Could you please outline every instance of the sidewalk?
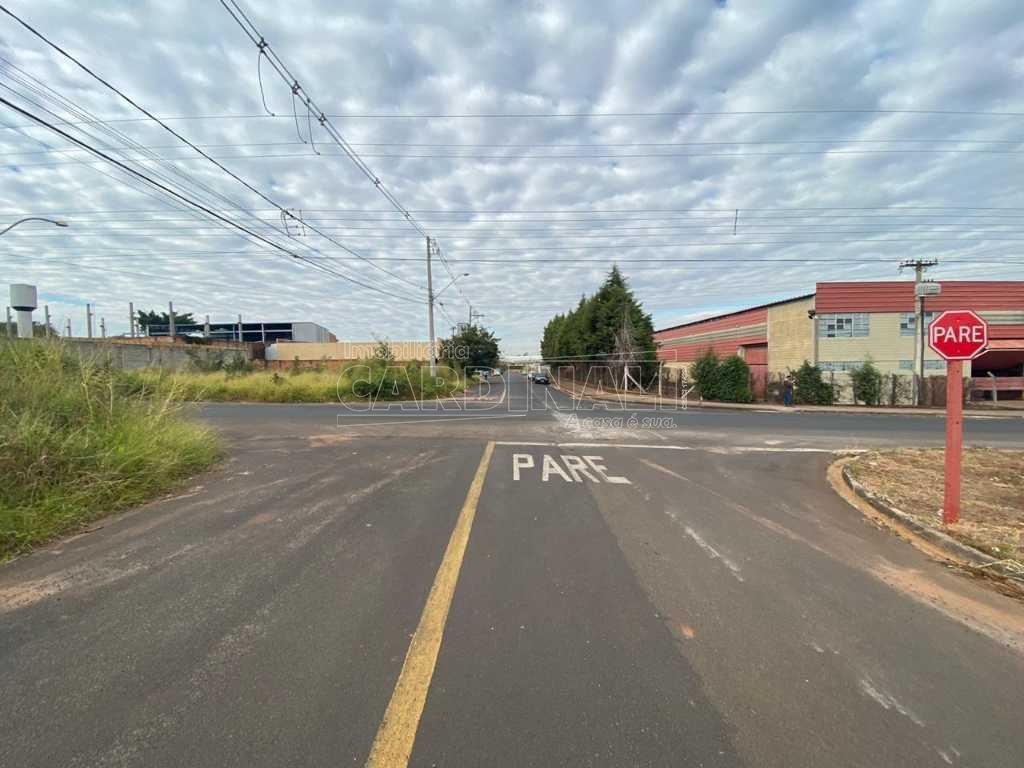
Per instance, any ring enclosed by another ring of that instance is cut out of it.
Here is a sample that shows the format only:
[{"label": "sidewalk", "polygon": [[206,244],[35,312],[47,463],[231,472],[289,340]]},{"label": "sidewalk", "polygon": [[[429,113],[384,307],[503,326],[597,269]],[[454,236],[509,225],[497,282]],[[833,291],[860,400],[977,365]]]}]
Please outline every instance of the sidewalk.
[{"label": "sidewalk", "polygon": [[[944,418],[945,408],[905,407],[876,407],[845,405],[826,406],[804,405],[785,406],[773,403],[731,403],[702,401],[692,398],[686,401],[686,409],[711,410],[730,410],[789,413],[796,412],[840,413],[931,416]],[[575,399],[584,398],[597,401],[607,401],[625,404],[655,407],[660,403],[668,405],[678,402],[669,397],[660,398],[654,394],[630,392],[626,393],[595,392],[591,389],[571,384],[552,384],[553,387]],[[967,407],[964,411],[964,418],[986,417],[991,418],[1024,418],[1024,403],[1020,406],[980,407]]]}]

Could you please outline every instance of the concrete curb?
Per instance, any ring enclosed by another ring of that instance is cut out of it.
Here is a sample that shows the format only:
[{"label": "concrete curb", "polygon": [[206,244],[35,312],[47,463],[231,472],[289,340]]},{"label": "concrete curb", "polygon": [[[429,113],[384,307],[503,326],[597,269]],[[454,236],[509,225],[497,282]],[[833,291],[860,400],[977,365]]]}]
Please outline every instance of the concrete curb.
[{"label": "concrete curb", "polygon": [[[796,405],[787,407],[771,403],[754,403],[744,404],[738,403],[702,402],[693,400],[687,403],[686,410],[725,410],[737,412],[745,411],[767,413],[801,413],[895,415],[941,418],[945,418],[945,409],[939,408],[887,407],[851,406],[806,406]],[[581,394],[552,383],[553,388],[572,398],[581,398],[599,402],[620,402],[626,405],[644,405],[650,407],[657,405],[657,401],[626,395],[620,396],[605,394]],[[1024,419],[1024,411],[964,408],[963,418],[1011,419],[1015,418]],[[672,399],[665,398],[662,403],[674,403]]]},{"label": "concrete curb", "polygon": [[940,531],[923,524],[916,519],[888,503],[885,499],[869,490],[853,477],[849,464],[844,464],[841,473],[845,484],[858,496],[882,514],[898,522],[954,558],[977,568],[982,568],[987,572],[1013,581],[1024,586],[1024,574],[1010,568],[999,560],[963,543]]}]

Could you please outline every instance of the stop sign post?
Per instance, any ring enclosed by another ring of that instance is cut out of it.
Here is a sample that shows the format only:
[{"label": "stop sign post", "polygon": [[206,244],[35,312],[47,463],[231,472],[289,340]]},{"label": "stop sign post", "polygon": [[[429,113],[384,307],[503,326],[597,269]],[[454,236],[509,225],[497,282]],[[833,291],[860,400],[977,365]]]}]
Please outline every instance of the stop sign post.
[{"label": "stop sign post", "polygon": [[945,476],[943,522],[947,524],[959,521],[961,489],[961,471],[963,408],[963,361],[973,359],[984,351],[988,343],[988,324],[972,310],[948,310],[939,315],[930,325],[928,334],[929,346],[947,361]]}]

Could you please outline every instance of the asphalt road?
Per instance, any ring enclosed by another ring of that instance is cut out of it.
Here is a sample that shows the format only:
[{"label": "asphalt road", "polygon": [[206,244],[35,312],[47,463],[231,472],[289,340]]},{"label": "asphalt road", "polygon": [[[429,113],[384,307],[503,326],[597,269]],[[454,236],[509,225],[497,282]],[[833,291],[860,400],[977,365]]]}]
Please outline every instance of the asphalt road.
[{"label": "asphalt road", "polygon": [[[106,520],[91,530],[0,568],[0,766],[280,766],[403,765],[428,766],[1020,766],[1024,749],[1021,721],[1024,678],[1024,606],[942,566],[867,520],[834,493],[824,476],[835,450],[865,445],[941,443],[942,421],[934,418],[715,412],[569,412],[567,397],[517,378],[449,411],[351,410],[335,406],[207,406],[199,415],[224,432],[232,459],[172,497]],[[967,442],[1022,446],[1024,420],[968,420]]]}]

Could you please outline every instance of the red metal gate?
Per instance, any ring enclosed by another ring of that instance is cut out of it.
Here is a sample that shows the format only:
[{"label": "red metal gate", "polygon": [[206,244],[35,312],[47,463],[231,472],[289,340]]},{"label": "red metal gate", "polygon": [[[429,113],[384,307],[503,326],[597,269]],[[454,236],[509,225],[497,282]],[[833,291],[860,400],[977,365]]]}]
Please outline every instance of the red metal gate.
[{"label": "red metal gate", "polygon": [[768,349],[767,344],[742,346],[739,351],[750,368],[752,392],[755,400],[765,400],[767,391],[768,361]]}]

